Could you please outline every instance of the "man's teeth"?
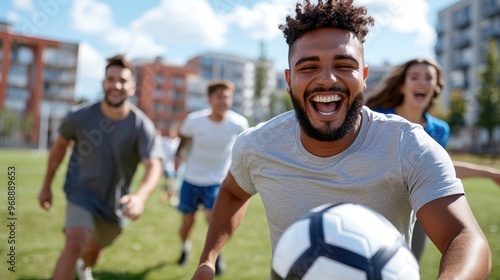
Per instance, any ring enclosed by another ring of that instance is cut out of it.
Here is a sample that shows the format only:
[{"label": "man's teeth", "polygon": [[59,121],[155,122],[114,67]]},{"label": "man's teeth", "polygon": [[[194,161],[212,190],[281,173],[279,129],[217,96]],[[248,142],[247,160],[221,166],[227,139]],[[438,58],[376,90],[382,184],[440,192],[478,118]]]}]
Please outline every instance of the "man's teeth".
[{"label": "man's teeth", "polygon": [[326,112],[318,111],[321,115],[325,116],[329,116],[334,114],[336,112],[334,111],[330,112]]},{"label": "man's teeth", "polygon": [[323,95],[317,96],[316,95],[313,99],[314,102],[328,103],[331,102],[340,101],[340,96],[336,95],[329,95],[327,96]]}]

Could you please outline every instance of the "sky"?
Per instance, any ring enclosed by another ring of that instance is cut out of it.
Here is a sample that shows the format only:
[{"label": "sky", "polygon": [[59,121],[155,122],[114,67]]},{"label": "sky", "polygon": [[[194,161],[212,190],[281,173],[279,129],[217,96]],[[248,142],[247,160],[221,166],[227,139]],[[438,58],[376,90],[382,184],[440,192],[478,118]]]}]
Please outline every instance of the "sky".
[{"label": "sky", "polygon": [[[293,14],[296,0],[142,0],[138,1],[108,0],[1,0],[0,4],[0,21],[6,21],[12,24],[14,32],[28,36],[44,38],[79,44],[79,54],[75,94],[77,98],[96,100],[102,97],[101,82],[104,75],[105,59],[119,53],[125,54],[128,59],[144,58],[151,59],[160,56],[166,64],[182,65],[191,58],[206,52],[222,52],[256,60],[261,54],[260,42],[264,42],[264,55],[273,62],[278,73],[287,68],[287,46],[278,25],[283,22],[287,14]],[[394,65],[416,57],[434,58],[433,50],[436,40],[435,27],[438,11],[460,1],[458,0],[355,0],[356,4],[366,6],[370,15],[375,18],[375,26],[371,28],[365,42],[365,62],[370,66],[381,66],[386,63]]]}]

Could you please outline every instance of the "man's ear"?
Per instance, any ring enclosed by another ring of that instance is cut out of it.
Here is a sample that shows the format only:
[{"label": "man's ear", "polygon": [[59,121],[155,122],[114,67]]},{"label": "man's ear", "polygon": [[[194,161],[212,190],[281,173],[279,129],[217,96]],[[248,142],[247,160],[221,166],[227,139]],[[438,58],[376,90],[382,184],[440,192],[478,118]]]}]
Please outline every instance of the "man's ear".
[{"label": "man's ear", "polygon": [[367,86],[366,83],[367,79],[369,75],[369,68],[367,64],[366,63],[363,69],[363,77],[364,89],[365,91]]},{"label": "man's ear", "polygon": [[291,86],[290,88],[291,82],[291,73],[289,69],[285,69],[284,74],[285,74],[285,78],[287,85],[287,89],[286,89],[289,94],[291,93]]},{"label": "man's ear", "polygon": [[136,85],[137,85],[135,81],[130,82],[132,83],[132,85],[130,91],[128,95],[131,97],[135,95],[136,89]]}]

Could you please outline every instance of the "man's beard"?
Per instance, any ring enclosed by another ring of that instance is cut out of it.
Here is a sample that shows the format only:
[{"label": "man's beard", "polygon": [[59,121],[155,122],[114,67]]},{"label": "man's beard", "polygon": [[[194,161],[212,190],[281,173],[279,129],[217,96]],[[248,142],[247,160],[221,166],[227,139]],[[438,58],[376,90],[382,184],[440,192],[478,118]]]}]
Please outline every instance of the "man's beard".
[{"label": "man's beard", "polygon": [[[364,102],[364,97],[363,93],[357,93],[352,103],[349,107],[346,116],[346,118],[340,127],[332,129],[330,121],[326,125],[327,127],[323,129],[318,129],[313,126],[307,116],[305,109],[296,98],[290,89],[290,94],[296,117],[305,134],[310,137],[316,140],[325,142],[330,141],[335,141],[341,139],[354,129],[359,115]],[[336,88],[327,90],[320,89],[316,89],[310,92],[306,92],[304,95],[304,99],[313,92],[324,91],[340,91]],[[345,93],[345,90],[339,90],[341,91]],[[348,91],[347,93],[348,97],[350,94]]]},{"label": "man's beard", "polygon": [[113,102],[108,99],[108,95],[106,93],[104,99],[106,103],[106,104],[110,106],[111,107],[118,108],[122,106],[127,99],[126,97],[122,99],[121,99],[117,102]]}]

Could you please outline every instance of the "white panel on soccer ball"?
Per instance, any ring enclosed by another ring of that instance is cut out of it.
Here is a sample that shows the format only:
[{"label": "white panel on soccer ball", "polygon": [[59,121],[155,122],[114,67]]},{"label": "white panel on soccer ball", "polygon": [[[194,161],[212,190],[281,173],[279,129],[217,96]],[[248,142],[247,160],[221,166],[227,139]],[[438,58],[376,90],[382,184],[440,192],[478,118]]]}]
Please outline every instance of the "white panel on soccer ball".
[{"label": "white panel on soccer ball", "polygon": [[323,227],[325,242],[329,244],[344,248],[363,256],[368,256],[371,254],[369,245],[366,237],[346,229],[342,221],[342,218],[331,212],[326,212],[328,213],[323,214]]},{"label": "white panel on soccer ball", "polygon": [[324,257],[319,257],[307,272],[301,280],[352,280],[354,279],[359,280],[363,280],[367,279],[366,274],[364,271],[355,268]]},{"label": "white panel on soccer ball", "polygon": [[411,251],[406,248],[401,247],[383,268],[381,272],[382,279],[387,280],[397,280],[401,279],[408,280],[420,280],[419,273],[419,266]]},{"label": "white panel on soccer ball", "polygon": [[311,245],[309,235],[310,219],[304,219],[294,223],[284,232],[280,238],[280,240],[276,246],[273,259],[273,267],[276,273],[282,277],[286,276],[292,266],[294,261],[300,257]]},{"label": "white panel on soccer ball", "polygon": [[[345,204],[331,209],[323,215],[323,219],[335,219],[330,221],[324,221],[324,225],[337,225],[335,229],[325,228],[325,241],[330,244],[344,248],[363,256],[370,257],[381,248],[392,244],[396,238],[392,230],[388,230],[385,224],[379,220],[381,219],[370,211],[357,205]],[[343,215],[341,219],[336,215]],[[371,233],[368,235],[369,241],[367,238],[366,233]],[[365,217],[361,221],[359,217]],[[348,223],[342,221],[349,221]]]}]

